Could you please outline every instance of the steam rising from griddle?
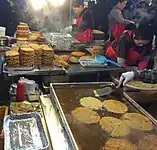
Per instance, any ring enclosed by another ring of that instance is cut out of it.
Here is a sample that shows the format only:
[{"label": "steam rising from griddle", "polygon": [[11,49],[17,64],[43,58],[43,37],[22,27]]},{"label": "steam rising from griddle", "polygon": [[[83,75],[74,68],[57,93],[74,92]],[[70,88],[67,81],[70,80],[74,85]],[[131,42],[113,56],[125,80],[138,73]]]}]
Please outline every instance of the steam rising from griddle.
[{"label": "steam rising from griddle", "polygon": [[[69,14],[70,10],[69,9],[70,5],[67,0],[67,3],[64,5],[57,8],[50,5],[45,6],[44,8],[38,11],[34,10],[34,8],[28,3],[23,5],[27,6],[25,8],[21,8],[21,5],[17,4],[17,6],[19,18],[20,21],[25,22],[28,24],[29,24],[31,30],[41,30],[45,32],[58,32],[62,29],[66,27],[69,23]],[[26,10],[28,11],[25,11]]]}]

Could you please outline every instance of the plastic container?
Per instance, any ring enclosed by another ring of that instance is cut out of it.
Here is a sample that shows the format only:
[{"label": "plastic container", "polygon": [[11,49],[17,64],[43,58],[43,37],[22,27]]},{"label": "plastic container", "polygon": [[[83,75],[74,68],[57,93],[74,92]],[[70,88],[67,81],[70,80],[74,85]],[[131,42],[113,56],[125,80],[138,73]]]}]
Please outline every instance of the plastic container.
[{"label": "plastic container", "polygon": [[34,94],[35,92],[36,85],[35,81],[31,80],[26,80],[25,83],[25,92],[28,94]]},{"label": "plastic container", "polygon": [[5,36],[6,30],[6,28],[1,26],[0,27],[0,36]]}]

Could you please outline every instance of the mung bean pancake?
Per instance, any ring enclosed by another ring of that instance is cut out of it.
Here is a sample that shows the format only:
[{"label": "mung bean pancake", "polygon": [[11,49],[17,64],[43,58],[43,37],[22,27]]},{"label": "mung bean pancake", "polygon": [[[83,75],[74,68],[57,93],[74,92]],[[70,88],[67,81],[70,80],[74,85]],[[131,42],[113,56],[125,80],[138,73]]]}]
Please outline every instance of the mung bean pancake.
[{"label": "mung bean pancake", "polygon": [[151,121],[146,117],[143,115],[136,113],[126,113],[123,117],[125,121],[131,128],[142,131],[151,131],[153,129],[153,125]]},{"label": "mung bean pancake", "polygon": [[131,130],[129,126],[123,121],[121,121],[113,130],[111,134],[112,137],[124,137],[130,134]]},{"label": "mung bean pancake", "polygon": [[136,145],[135,145],[129,141],[125,139],[120,139],[112,138],[108,140],[105,144],[104,150],[137,150],[137,149]]},{"label": "mung bean pancake", "polygon": [[136,88],[143,88],[148,89],[146,88],[151,89],[153,88],[153,89],[156,88],[157,88],[157,84],[143,83],[145,82],[139,81],[131,81],[127,84]]},{"label": "mung bean pancake", "polygon": [[117,125],[121,123],[121,120],[113,117],[103,117],[100,121],[100,125],[103,130],[109,134],[111,134],[111,133]]},{"label": "mung bean pancake", "polygon": [[115,100],[110,99],[112,100],[107,100],[103,102],[103,106],[105,107],[107,111],[118,114],[122,114],[127,112],[128,111],[128,107],[126,105],[119,101]]},{"label": "mung bean pancake", "polygon": [[155,135],[150,135],[146,136],[141,140],[138,142],[138,149],[141,150],[157,150],[157,135],[153,134]]},{"label": "mung bean pancake", "polygon": [[80,99],[80,104],[85,107],[95,110],[100,110],[98,109],[102,108],[103,104],[99,99],[92,97],[85,97]]},{"label": "mung bean pancake", "polygon": [[88,108],[84,107],[79,107],[77,108],[71,112],[72,114],[75,118],[83,123],[90,124],[98,123],[100,119],[100,116],[96,113],[98,112],[95,112],[92,110]]}]

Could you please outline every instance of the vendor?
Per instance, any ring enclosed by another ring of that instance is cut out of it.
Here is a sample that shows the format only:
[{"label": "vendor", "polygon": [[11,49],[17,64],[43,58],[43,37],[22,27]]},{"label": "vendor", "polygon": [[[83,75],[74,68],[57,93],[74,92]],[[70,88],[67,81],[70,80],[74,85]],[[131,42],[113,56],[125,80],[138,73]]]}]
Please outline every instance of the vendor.
[{"label": "vendor", "polygon": [[148,25],[143,27],[138,27],[135,32],[127,30],[122,34],[118,40],[113,42],[107,49],[105,53],[106,56],[108,57],[112,60],[116,61],[121,64],[121,66],[125,67],[128,66],[138,66],[138,70],[142,70],[146,68],[148,64],[149,58],[152,51],[152,46],[153,32],[151,24]]},{"label": "vendor", "polygon": [[92,30],[94,26],[94,19],[92,13],[89,9],[85,8],[84,7],[83,0],[75,0],[73,3],[73,9],[77,16],[76,23],[76,25],[72,27],[68,27],[64,30],[68,30],[70,29],[75,33],[76,39],[77,40],[82,43],[86,43],[94,41],[93,40],[93,30]]},{"label": "vendor", "polygon": [[118,2],[116,6],[112,9],[108,17],[109,18],[109,22],[110,28],[112,35],[114,38],[114,40],[117,40],[124,31],[125,30],[125,26],[131,23],[135,23],[134,22],[126,19],[124,19],[122,12],[125,7],[125,6],[127,2],[127,0],[118,0]]}]

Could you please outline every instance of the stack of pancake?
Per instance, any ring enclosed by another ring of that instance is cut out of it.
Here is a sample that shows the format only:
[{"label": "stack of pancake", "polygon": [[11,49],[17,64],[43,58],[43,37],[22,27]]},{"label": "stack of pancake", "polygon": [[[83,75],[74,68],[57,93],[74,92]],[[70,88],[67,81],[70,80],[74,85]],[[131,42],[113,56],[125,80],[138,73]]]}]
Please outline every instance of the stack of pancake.
[{"label": "stack of pancake", "polygon": [[34,43],[38,42],[38,38],[40,37],[40,32],[38,32],[34,31],[30,33],[29,36],[29,40],[28,38],[29,42]]},{"label": "stack of pancake", "polygon": [[41,43],[45,43],[45,41],[46,41],[44,36],[40,35],[38,38],[38,43],[43,44]]},{"label": "stack of pancake", "polygon": [[53,63],[54,53],[54,49],[51,48],[47,46],[43,46],[43,54],[42,61],[43,65],[52,65]]},{"label": "stack of pancake", "polygon": [[16,36],[17,40],[18,43],[18,41],[23,42],[28,41],[29,33],[29,26],[26,24],[21,24],[17,26]]},{"label": "stack of pancake", "polygon": [[35,53],[34,61],[34,65],[37,66],[41,66],[42,64],[42,53],[43,51],[41,46],[37,44],[29,44],[29,48],[30,46],[33,50],[34,48],[34,55]]},{"label": "stack of pancake", "polygon": [[5,58],[7,65],[7,67],[14,68],[15,67],[19,67],[20,65],[19,53],[16,51],[10,50],[12,51],[9,51],[5,52]]},{"label": "stack of pancake", "polygon": [[28,48],[26,47],[22,48],[24,47],[20,48],[20,62],[22,67],[30,67],[34,66],[34,60],[35,54],[34,49],[33,49],[29,47]]}]

